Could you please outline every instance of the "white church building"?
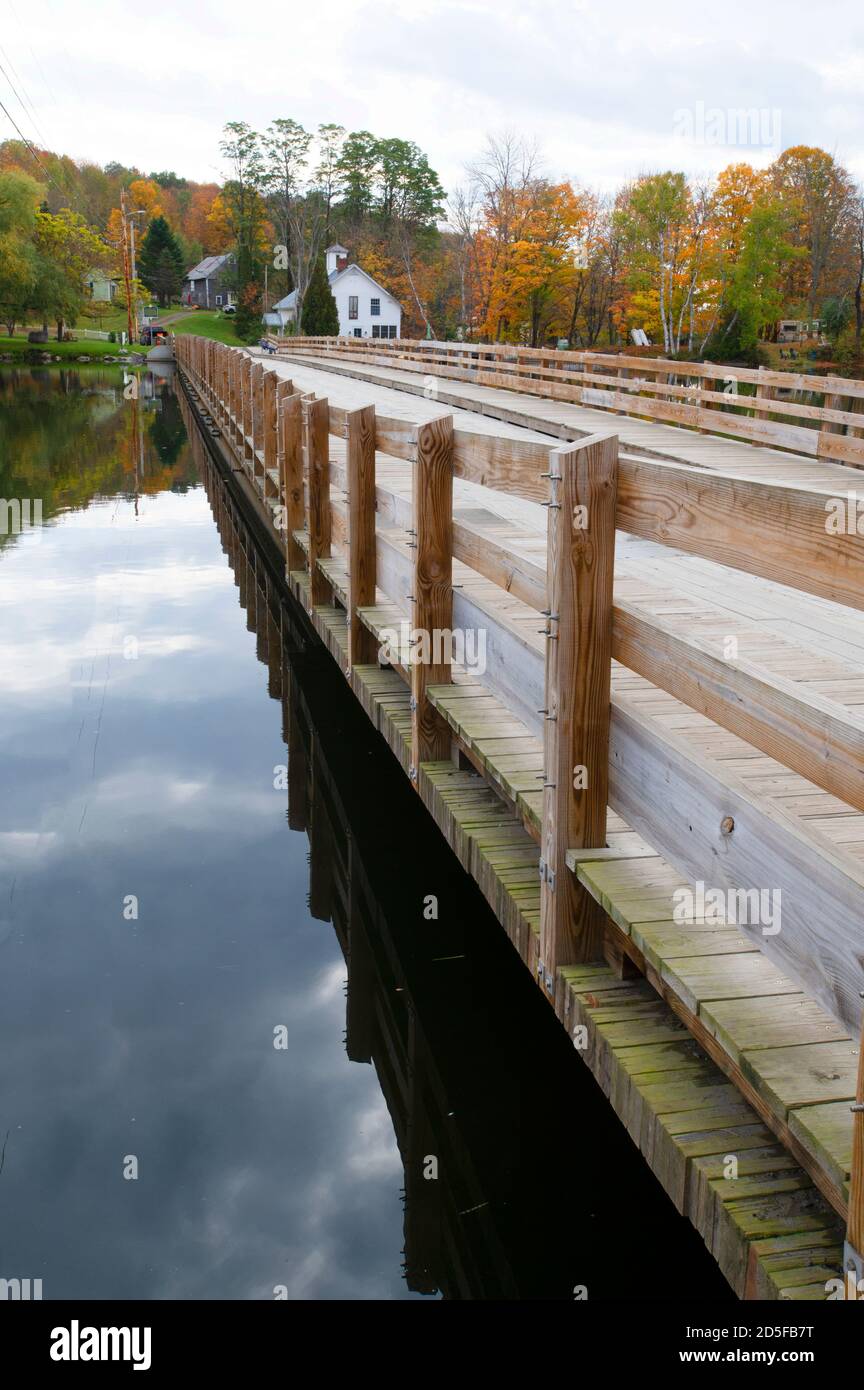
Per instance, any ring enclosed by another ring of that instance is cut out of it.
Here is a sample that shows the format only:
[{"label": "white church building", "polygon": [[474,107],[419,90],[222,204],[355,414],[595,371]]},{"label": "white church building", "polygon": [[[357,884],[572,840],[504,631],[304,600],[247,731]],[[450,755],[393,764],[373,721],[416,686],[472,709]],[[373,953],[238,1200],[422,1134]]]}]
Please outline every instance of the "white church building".
[{"label": "white church building", "polygon": [[[357,264],[348,264],[348,250],[335,243],[325,250],[325,265],[331,290],[337,305],[340,335],[362,338],[397,338],[401,336],[401,304]],[[272,311],[264,316],[266,325],[282,332],[293,332],[296,319],[296,289],[276,303]]]}]

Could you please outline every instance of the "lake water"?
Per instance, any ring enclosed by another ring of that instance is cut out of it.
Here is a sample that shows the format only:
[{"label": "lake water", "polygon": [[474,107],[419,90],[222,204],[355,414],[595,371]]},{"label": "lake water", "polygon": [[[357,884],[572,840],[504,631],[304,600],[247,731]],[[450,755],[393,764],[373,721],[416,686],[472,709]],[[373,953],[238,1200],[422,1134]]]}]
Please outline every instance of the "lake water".
[{"label": "lake water", "polygon": [[[310,642],[203,449],[170,379],[143,378],[141,400],[126,400],[119,369],[0,370],[0,497],[40,504],[42,524],[0,534],[0,1277],[42,1279],[44,1298],[349,1299],[567,1297],[582,1283],[593,1297],[642,1297],[723,1296],[726,1288],[697,1238],[660,1192],[498,928],[322,649]],[[413,906],[434,890],[448,906],[433,946]],[[621,1252],[651,1254],[648,1269],[621,1268]],[[437,1181],[422,1176],[430,1154],[441,1164]]]}]

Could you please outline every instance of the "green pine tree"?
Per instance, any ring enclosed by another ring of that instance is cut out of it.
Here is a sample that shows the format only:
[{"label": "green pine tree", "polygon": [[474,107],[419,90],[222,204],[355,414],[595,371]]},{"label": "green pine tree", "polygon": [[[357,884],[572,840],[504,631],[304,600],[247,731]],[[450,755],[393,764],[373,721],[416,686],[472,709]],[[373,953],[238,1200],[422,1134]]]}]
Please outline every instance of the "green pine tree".
[{"label": "green pine tree", "polygon": [[307,336],[339,336],[339,321],[337,305],[328,281],[323,257],[319,257],[315,264],[303,302],[301,321],[302,333]]},{"label": "green pine tree", "polygon": [[183,253],[165,218],[159,215],[151,223],[142,245],[138,268],[139,279],[156,296],[160,305],[164,307],[180,294],[185,272]]}]

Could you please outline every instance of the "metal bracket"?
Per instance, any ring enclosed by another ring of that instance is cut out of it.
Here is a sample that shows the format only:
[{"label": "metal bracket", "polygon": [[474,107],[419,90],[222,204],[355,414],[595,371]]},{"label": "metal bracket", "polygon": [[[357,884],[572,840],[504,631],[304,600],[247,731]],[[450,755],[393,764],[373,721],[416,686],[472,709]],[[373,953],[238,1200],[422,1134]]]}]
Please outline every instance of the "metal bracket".
[{"label": "metal bracket", "polygon": [[416,697],[412,695],[409,700],[409,707],[412,712],[416,711],[417,707],[417,702]]},{"label": "metal bracket", "polygon": [[[857,1286],[861,1285],[864,1280],[864,1259],[847,1240],[844,1244],[844,1259],[843,1264],[845,1273],[853,1275]],[[860,1301],[864,1301],[863,1294]]]}]

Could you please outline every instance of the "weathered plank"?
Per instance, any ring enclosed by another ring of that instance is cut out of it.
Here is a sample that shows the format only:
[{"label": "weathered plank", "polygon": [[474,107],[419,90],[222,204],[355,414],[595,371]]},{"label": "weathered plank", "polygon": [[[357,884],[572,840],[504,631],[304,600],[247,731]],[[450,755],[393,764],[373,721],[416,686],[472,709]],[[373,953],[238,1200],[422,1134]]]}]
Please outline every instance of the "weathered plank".
[{"label": "weathered plank", "polygon": [[346,418],[347,442],[346,466],[348,501],[347,533],[348,565],[349,665],[372,662],[376,655],[376,644],[357,609],[374,605],[376,596],[375,482],[375,406],[368,406],[348,413]]},{"label": "weathered plank", "polygon": [[411,659],[412,737],[412,766],[415,780],[421,763],[447,757],[450,747],[449,728],[425,695],[428,685],[449,683],[451,676],[450,639],[453,623],[452,554],[452,493],[453,471],[452,455],[453,417],[441,417],[418,427],[412,489],[414,522],[413,627],[417,645]]},{"label": "weathered plank", "polygon": [[756,747],[854,807],[864,810],[864,717],[805,686],[743,658],[721,658],[695,633],[683,635],[660,616],[648,618],[631,604],[617,602],[613,617],[613,654],[616,659]]},{"label": "weathered plank", "polygon": [[848,527],[839,534],[828,534],[826,527],[834,494],[826,489],[814,490],[727,476],[670,463],[620,456],[617,525],[621,530],[857,608],[864,608],[864,537]]},{"label": "weathered plank", "polygon": [[551,499],[549,505],[547,560],[548,623],[545,660],[544,781],[541,883],[541,959],[547,993],[553,994],[558,966],[596,958],[600,953],[603,914],[566,868],[567,849],[605,846],[608,791],[612,591],[615,543],[617,436],[595,437],[556,451],[551,456]]},{"label": "weathered plank", "polygon": [[285,515],[286,568],[289,572],[301,568],[305,563],[305,555],[295,538],[295,533],[305,528],[305,506],[303,472],[303,432],[302,399],[299,393],[284,395],[279,404],[280,442],[280,460],[282,476],[282,492]]},{"label": "weathered plank", "polygon": [[309,511],[309,546],[310,598],[313,606],[332,601],[330,587],[318,565],[318,559],[329,557],[331,552],[331,524],[329,458],[329,407],[326,399],[305,402],[308,467]]}]

